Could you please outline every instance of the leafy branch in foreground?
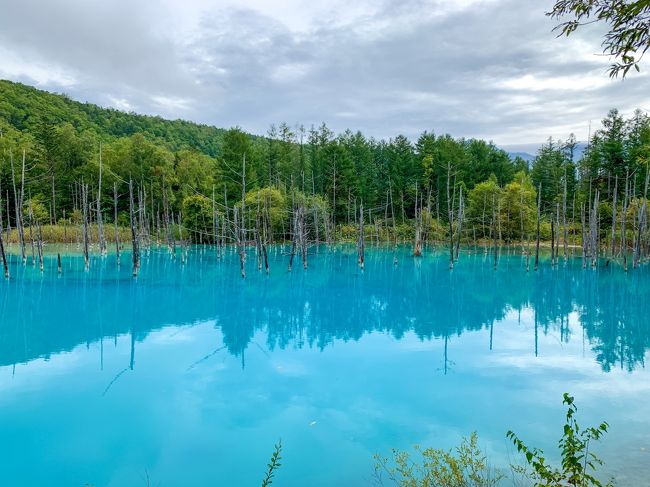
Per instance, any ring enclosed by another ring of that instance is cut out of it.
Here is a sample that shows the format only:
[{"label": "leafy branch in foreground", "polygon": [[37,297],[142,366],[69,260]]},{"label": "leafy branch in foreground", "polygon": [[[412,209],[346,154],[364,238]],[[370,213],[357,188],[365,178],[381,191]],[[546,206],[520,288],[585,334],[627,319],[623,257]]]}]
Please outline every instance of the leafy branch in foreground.
[{"label": "leafy branch in foreground", "polygon": [[282,457],[281,458],[282,444],[280,439],[276,445],[270,461],[267,466],[267,470],[264,478],[261,485],[263,487],[267,487],[272,484],[272,480],[275,474],[275,472],[281,465],[280,461]]},{"label": "leafy branch in foreground", "polygon": [[616,61],[609,69],[610,76],[615,77],[621,74],[624,78],[632,67],[639,72],[639,64],[644,55],[650,47],[650,1],[646,0],[558,0],[551,11],[546,14],[552,18],[559,19],[569,15],[574,19],[562,23],[555,28],[560,31],[560,35],[568,36],[575,32],[581,26],[593,23],[606,23],[609,29],[602,39],[603,54],[613,57]]},{"label": "leafy branch in foreground", "polygon": [[581,429],[575,417],[577,410],[573,397],[565,392],[563,404],[568,406],[566,417],[566,422],[563,428],[563,434],[558,444],[562,458],[560,469],[552,467],[547,463],[542,450],[535,448],[529,448],[513,431],[508,431],[507,436],[514,444],[519,452],[524,454],[527,463],[532,469],[530,476],[537,486],[557,486],[598,487],[614,485],[611,481],[604,485],[594,475],[597,468],[602,462],[590,449],[591,442],[599,440],[607,431],[609,426],[605,421],[598,426]]},{"label": "leafy branch in foreground", "polygon": [[499,471],[495,471],[488,465],[486,457],[478,446],[478,438],[476,433],[472,433],[469,438],[464,438],[460,445],[453,450],[448,450],[428,448],[423,450],[420,446],[415,446],[415,450],[420,456],[420,460],[413,460],[408,452],[392,449],[393,457],[390,459],[375,455],[374,477],[377,485],[384,485],[384,477],[392,484],[402,487],[491,487],[497,485],[504,477]]}]

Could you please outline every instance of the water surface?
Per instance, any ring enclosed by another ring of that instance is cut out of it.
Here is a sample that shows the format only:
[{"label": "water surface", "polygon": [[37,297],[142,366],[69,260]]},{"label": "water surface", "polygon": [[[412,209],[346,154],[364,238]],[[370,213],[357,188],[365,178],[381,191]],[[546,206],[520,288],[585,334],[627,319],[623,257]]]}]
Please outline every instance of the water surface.
[{"label": "water surface", "polygon": [[271,274],[258,273],[254,254],[249,255],[247,279],[241,280],[235,253],[218,260],[214,249],[192,249],[185,264],[158,250],[144,256],[139,279],[132,280],[127,253],[119,270],[114,256],[94,257],[87,273],[80,255],[63,256],[63,276],[56,276],[56,258],[47,256],[45,273],[12,260],[12,280],[0,282],[0,486],[144,486],[148,476],[153,486],[258,485],[275,442],[283,440],[283,465],[277,475],[277,486],[373,485],[372,455],[416,444],[448,448],[474,430],[495,465],[505,465],[516,456],[504,436],[512,428],[530,444],[552,452],[562,428],[562,392],[575,394],[583,425],[608,420],[612,429],[599,449],[609,475],[616,475],[620,485],[650,486],[650,375],[645,367],[650,342],[649,271],[645,267],[626,274],[616,266],[582,270],[579,259],[552,269],[545,261],[538,272],[526,273],[521,255],[501,255],[497,272],[484,252],[465,252],[451,273],[444,250],[428,249],[423,258],[414,260],[407,249],[367,249],[365,272],[358,271],[354,248],[312,250],[307,271],[298,265],[288,274],[282,247],[271,250]]}]

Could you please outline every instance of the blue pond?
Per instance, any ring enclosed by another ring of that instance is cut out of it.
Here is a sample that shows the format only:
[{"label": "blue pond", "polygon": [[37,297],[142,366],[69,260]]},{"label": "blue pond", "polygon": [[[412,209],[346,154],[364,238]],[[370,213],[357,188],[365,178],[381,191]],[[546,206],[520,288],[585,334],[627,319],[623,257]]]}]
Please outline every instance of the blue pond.
[{"label": "blue pond", "polygon": [[271,250],[271,275],[258,272],[254,255],[249,254],[247,279],[240,278],[237,256],[231,251],[221,260],[212,248],[190,250],[186,264],[159,249],[144,255],[139,279],[131,279],[128,253],[118,271],[114,256],[94,257],[87,273],[79,255],[63,256],[63,276],[57,276],[55,257],[46,257],[44,273],[11,260],[12,279],[0,283],[0,486],[127,486],[254,486],[260,483],[275,442],[282,438],[283,458],[274,486],[373,486],[373,454],[413,445],[450,447],[475,430],[493,465],[503,466],[518,458],[504,435],[511,428],[529,444],[543,448],[553,461],[563,419],[562,392],[574,394],[583,426],[608,420],[611,430],[596,450],[605,461],[605,475],[618,477],[619,485],[650,486],[650,375],[645,366],[650,344],[650,270],[644,267],[625,274],[617,265],[583,270],[578,257],[554,269],[544,260],[539,271],[526,273],[521,255],[502,253],[497,272],[483,251],[462,253],[456,268],[449,272],[445,250],[426,249],[424,258],[412,259],[407,248],[367,250],[365,272],[359,272],[353,247],[311,249],[307,271],[297,264],[290,274],[282,247]]}]

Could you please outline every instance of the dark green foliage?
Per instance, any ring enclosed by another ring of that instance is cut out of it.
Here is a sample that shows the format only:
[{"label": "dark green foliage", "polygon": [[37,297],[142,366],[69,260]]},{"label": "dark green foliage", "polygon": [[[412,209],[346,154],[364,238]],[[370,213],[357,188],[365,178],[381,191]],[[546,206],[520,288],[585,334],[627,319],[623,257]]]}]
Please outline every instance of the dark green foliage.
[{"label": "dark green foliage", "polygon": [[[529,448],[513,431],[508,431],[507,435],[508,439],[512,440],[518,451],[524,455],[527,463],[532,470],[530,476],[537,486],[549,486],[602,487],[604,484],[594,476],[598,466],[602,465],[602,461],[590,450],[591,443],[600,439],[608,430],[608,425],[605,421],[598,426],[581,429],[576,419],[577,407],[572,396],[566,393],[563,397],[563,404],[568,406],[566,416],[566,421],[563,427],[563,433],[558,445],[561,457],[561,464],[559,469],[548,464],[544,456],[544,452],[536,448]],[[610,481],[607,485],[612,485]]]}]

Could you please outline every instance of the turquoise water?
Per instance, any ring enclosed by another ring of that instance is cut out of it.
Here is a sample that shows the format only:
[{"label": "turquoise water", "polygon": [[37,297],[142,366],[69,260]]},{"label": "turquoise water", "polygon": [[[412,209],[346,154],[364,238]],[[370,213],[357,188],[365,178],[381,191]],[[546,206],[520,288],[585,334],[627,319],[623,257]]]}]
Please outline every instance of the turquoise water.
[{"label": "turquoise water", "polygon": [[504,434],[512,428],[530,444],[547,449],[551,458],[563,422],[562,392],[575,395],[583,425],[608,420],[612,429],[598,449],[610,474],[618,477],[619,485],[650,486],[650,375],[645,367],[650,341],[650,271],[645,267],[626,274],[616,266],[583,270],[579,259],[553,269],[544,261],[539,272],[526,273],[521,256],[503,254],[495,273],[491,256],[466,251],[450,273],[445,252],[428,249],[422,259],[410,258],[408,249],[367,251],[365,272],[358,271],[354,247],[329,252],[322,248],[310,254],[308,271],[296,264],[292,273],[286,273],[287,258],[279,247],[271,250],[271,275],[257,272],[254,255],[249,255],[247,280],[241,280],[235,253],[218,260],[213,249],[192,249],[185,265],[159,250],[144,257],[139,279],[131,279],[128,254],[118,272],[113,256],[93,258],[90,271],[85,273],[81,256],[64,256],[62,277],[56,275],[56,258],[47,256],[45,273],[12,262],[12,280],[0,281],[0,486],[145,486],[148,479],[157,486],[259,485],[275,442],[283,440],[283,463],[274,486],[373,486],[373,454],[414,445],[449,447],[474,430],[496,467],[516,457]]}]

